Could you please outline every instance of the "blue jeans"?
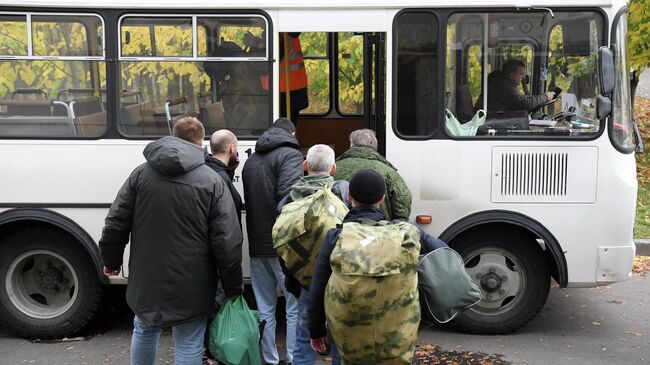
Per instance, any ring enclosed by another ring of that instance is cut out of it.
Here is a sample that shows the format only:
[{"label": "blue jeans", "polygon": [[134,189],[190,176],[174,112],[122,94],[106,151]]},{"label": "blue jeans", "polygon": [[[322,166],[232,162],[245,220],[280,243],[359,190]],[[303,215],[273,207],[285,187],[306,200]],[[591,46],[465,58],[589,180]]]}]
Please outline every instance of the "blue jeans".
[{"label": "blue jeans", "polygon": [[[203,343],[206,326],[206,319],[204,318],[172,327],[173,338],[175,349],[175,365],[201,365],[204,348]],[[150,326],[145,323],[136,315],[134,319],[134,326],[131,344],[131,365],[154,365],[156,361],[156,354],[161,330],[161,326]]]},{"label": "blue jeans", "polygon": [[303,288],[302,287],[298,303],[298,311],[299,313],[297,322],[296,339],[296,346],[293,355],[293,365],[313,365],[316,357],[316,353],[312,348],[310,344],[310,339],[308,327],[309,317],[309,291]]},{"label": "blue jeans", "polygon": [[[316,353],[312,348],[310,342],[310,336],[308,327],[309,321],[309,303],[310,305],[309,291],[301,287],[301,292],[298,301],[298,310],[299,314],[298,319],[296,337],[296,346],[293,355],[293,365],[313,365],[316,358]],[[332,365],[340,365],[340,358],[335,344],[330,339],[330,354],[332,357]]]},{"label": "blue jeans", "polygon": [[278,257],[251,257],[251,277],[253,289],[259,313],[259,321],[266,321],[261,343],[262,359],[265,364],[279,364],[279,358],[275,339],[276,329],[276,323],[275,314],[278,296],[277,289],[279,286],[285,296],[286,302],[287,337],[286,339],[287,361],[292,362],[295,343],[296,327],[298,312],[296,298],[286,290],[284,283],[284,278]]}]

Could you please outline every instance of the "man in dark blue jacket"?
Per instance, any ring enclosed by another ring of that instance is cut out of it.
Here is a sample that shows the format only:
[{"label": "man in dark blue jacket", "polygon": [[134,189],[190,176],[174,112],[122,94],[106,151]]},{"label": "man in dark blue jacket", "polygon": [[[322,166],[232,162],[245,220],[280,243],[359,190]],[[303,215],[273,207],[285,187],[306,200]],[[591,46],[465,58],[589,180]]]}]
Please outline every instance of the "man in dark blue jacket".
[{"label": "man in dark blue jacket", "polygon": [[[325,306],[325,291],[332,272],[330,258],[343,229],[342,225],[329,230],[319,253],[310,287],[309,328],[312,347],[319,352],[326,349],[327,341]],[[365,169],[358,172],[352,177],[349,187],[349,198],[353,207],[345,217],[343,223],[356,222],[371,224],[386,220],[385,215],[379,207],[384,198],[385,190],[385,184],[382,176],[374,171]],[[440,247],[447,247],[445,243],[420,230],[419,235],[420,244],[422,252],[428,252]],[[392,220],[388,225],[402,223],[402,220]],[[337,346],[345,345],[336,343]]]}]

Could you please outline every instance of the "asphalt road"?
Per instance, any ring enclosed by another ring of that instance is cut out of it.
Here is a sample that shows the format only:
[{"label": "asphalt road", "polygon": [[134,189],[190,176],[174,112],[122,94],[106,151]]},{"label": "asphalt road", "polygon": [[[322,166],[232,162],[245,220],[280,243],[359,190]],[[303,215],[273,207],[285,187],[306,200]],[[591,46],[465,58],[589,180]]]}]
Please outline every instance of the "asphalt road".
[{"label": "asphalt road", "polygon": [[[447,351],[484,352],[488,354],[503,354],[503,360],[518,364],[639,364],[650,363],[650,348],[647,341],[650,336],[650,277],[633,276],[630,280],[609,286],[587,289],[551,289],[549,299],[541,314],[526,327],[515,334],[504,336],[485,336],[467,335],[440,328],[421,330],[420,341],[437,345]],[[98,322],[86,333],[81,341],[47,343],[30,341],[13,336],[5,329],[0,329],[0,364],[43,364],[52,365],[75,364],[128,364],[132,315],[117,300],[117,306],[108,306]],[[173,364],[173,346],[170,333],[163,333],[159,348],[159,364]],[[319,365],[328,363],[320,360]]]}]

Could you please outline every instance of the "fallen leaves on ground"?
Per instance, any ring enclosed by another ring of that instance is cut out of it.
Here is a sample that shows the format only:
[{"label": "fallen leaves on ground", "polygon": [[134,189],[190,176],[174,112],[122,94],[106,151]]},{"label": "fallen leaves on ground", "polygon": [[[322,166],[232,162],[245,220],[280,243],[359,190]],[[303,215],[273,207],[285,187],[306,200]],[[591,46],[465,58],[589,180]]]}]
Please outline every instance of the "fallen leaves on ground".
[{"label": "fallen leaves on ground", "polygon": [[645,335],[641,332],[626,331],[626,335],[627,334],[637,337],[641,337]]},{"label": "fallen leaves on ground", "polygon": [[650,257],[648,256],[636,256],[632,267],[632,271],[634,275],[642,276],[646,276],[647,273],[650,269]]},{"label": "fallen leaves on ground", "polygon": [[480,352],[458,351],[442,351],[439,346],[423,343],[419,343],[416,347],[414,364],[449,365],[508,365],[512,363],[504,360],[502,354],[488,354]]},{"label": "fallen leaves on ground", "polygon": [[[634,105],[634,113],[637,124],[645,146],[646,148],[650,148],[650,99],[640,97],[636,97]],[[637,156],[638,163],[637,168],[639,183],[644,184],[650,183],[650,170],[644,162],[648,161],[641,156]]]}]

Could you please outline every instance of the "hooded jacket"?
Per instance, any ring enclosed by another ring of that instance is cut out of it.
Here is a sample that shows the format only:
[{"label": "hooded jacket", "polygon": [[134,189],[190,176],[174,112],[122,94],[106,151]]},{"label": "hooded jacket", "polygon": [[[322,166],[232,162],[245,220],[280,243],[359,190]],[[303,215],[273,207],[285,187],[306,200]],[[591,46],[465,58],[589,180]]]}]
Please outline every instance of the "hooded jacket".
[{"label": "hooded jacket", "polygon": [[175,137],[165,137],[147,145],[143,153],[147,161],[133,171],[120,190],[108,213],[99,246],[103,264],[110,269],[119,269],[122,263],[124,250],[130,238],[129,280],[126,297],[130,308],[148,325],[171,326],[208,316],[215,309],[214,298],[219,276],[227,297],[242,293],[241,245],[242,235],[236,224],[237,217],[232,199],[222,179],[204,163],[205,155],[201,147]]},{"label": "hooded jacket", "polygon": [[281,128],[275,127],[270,127],[259,138],[256,144],[255,151],[247,160],[242,171],[244,190],[244,199],[246,207],[246,218],[250,257],[272,257],[277,255],[273,248],[272,229],[277,215],[276,208],[278,204],[290,191],[292,187],[303,175],[303,156],[298,150],[298,143],[293,135]]},{"label": "hooded jacket", "polygon": [[337,169],[333,179],[350,181],[354,174],[360,170],[365,169],[373,170],[382,175],[385,181],[385,200],[381,207],[382,210],[388,219],[397,219],[408,220],[410,215],[412,198],[410,190],[394,166],[376,151],[369,147],[360,147],[352,147],[337,158],[336,163]]}]

